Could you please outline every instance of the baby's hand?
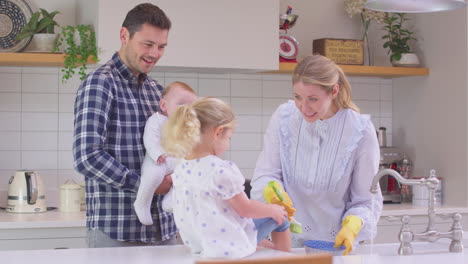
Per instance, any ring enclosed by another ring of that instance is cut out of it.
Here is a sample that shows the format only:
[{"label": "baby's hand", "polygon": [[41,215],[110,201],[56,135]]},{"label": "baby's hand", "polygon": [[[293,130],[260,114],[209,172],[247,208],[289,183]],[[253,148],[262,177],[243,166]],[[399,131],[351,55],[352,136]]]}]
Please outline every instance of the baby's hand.
[{"label": "baby's hand", "polygon": [[165,163],[166,161],[166,156],[163,154],[159,156],[157,160],[157,164],[159,165]]},{"label": "baby's hand", "polygon": [[288,215],[287,211],[285,210],[283,206],[281,206],[274,204],[269,204],[271,214],[270,216],[276,221],[278,225],[281,225],[285,219]]}]

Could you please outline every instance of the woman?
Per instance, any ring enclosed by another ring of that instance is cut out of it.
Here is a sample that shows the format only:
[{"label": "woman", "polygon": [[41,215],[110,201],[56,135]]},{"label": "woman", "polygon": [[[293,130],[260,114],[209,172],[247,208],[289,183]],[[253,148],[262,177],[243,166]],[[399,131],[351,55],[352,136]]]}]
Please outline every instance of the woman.
[{"label": "woman", "polygon": [[298,64],[292,76],[294,102],[290,101],[278,107],[272,117],[264,138],[264,148],[258,159],[252,183],[253,188],[251,194],[254,199],[263,200],[263,190],[270,180],[279,182],[290,196],[297,210],[295,218],[302,223],[304,232],[300,234],[292,234],[292,246],[302,247],[304,240],[312,239],[316,240],[335,241],[335,246],[346,245],[345,255],[352,249],[354,240],[360,241],[373,238],[376,233],[376,225],[382,209],[382,197],[380,191],[375,197],[374,206],[370,188],[372,180],[378,169],[380,154],[375,129],[368,116],[360,114],[358,109],[351,99],[351,90],[349,82],[341,69],[331,59],[318,55],[312,55],[307,57]]}]

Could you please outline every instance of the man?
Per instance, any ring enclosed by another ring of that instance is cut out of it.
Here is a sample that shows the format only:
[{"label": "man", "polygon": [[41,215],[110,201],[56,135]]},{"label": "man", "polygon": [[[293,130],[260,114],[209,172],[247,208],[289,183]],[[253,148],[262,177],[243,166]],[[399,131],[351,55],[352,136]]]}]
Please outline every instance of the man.
[{"label": "man", "polygon": [[154,5],[146,3],[138,5],[128,12],[120,31],[121,49],[113,55],[112,59],[95,71],[89,74],[78,89],[75,103],[74,136],[73,150],[76,170],[85,176],[86,186],[87,220],[87,242],[89,247],[102,247],[176,244],[176,230],[172,215],[164,212],[161,207],[162,195],[168,192],[172,184],[170,174],[166,178],[157,189],[151,210],[155,223],[150,226],[144,226],[137,219],[133,206],[140,180],[140,167],[145,154],[143,139],[144,126],[147,118],[160,109],[159,104],[163,87],[146,75],[153,67],[162,55],[167,44],[168,33],[172,23],[161,9]]}]

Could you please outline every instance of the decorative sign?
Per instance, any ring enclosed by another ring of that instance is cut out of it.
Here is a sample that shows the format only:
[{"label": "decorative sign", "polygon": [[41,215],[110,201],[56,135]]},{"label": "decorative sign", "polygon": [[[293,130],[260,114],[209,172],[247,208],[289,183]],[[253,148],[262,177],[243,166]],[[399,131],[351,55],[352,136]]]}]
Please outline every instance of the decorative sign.
[{"label": "decorative sign", "polygon": [[362,40],[338,39],[317,39],[313,41],[313,54],[319,54],[325,56],[329,58],[338,64],[351,65],[364,65],[364,49]]}]

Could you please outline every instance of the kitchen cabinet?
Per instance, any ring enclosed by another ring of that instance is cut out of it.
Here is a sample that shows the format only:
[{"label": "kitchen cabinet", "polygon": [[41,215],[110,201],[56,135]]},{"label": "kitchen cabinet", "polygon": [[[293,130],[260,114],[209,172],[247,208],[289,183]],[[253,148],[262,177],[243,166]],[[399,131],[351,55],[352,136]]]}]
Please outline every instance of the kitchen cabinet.
[{"label": "kitchen cabinet", "polygon": [[0,251],[9,250],[51,249],[74,248],[86,248],[86,216],[84,211],[73,213],[64,213],[56,211],[49,211],[44,213],[30,214],[16,214],[0,212]]},{"label": "kitchen cabinet", "polygon": [[252,1],[248,0],[199,0],[195,1],[175,0],[129,1],[99,0],[77,1],[77,19],[79,24],[93,24],[96,31],[98,46],[100,52],[100,61],[104,62],[111,58],[112,54],[120,48],[119,32],[126,13],[138,3],[150,2],[160,7],[172,21],[172,27],[169,34],[168,45],[162,58],[156,66],[161,69],[176,70],[197,68],[235,71],[239,70],[246,71],[274,70],[278,69],[279,1],[263,0]]}]

